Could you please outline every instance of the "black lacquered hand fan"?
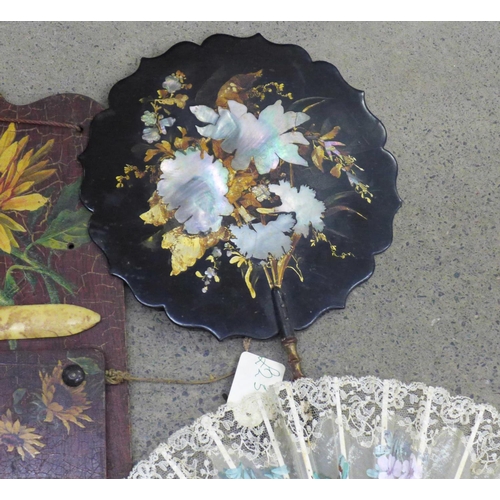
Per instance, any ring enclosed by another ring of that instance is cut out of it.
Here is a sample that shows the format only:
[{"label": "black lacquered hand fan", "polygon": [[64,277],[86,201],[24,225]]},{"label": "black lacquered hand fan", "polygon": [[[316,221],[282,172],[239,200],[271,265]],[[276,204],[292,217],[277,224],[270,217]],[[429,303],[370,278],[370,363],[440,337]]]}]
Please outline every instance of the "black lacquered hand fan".
[{"label": "black lacquered hand fan", "polygon": [[82,189],[83,201],[92,212],[90,235],[108,257],[112,273],[126,281],[139,301],[150,307],[163,307],[171,320],[183,326],[207,328],[220,340],[236,335],[265,340],[280,334],[289,356],[295,378],[301,376],[294,331],[306,328],[328,309],[344,307],[349,290],[370,277],[374,268],[374,255],[385,250],[392,241],[392,220],[401,203],[396,191],[397,164],[393,156],[383,148],[387,136],[381,122],[367,110],[362,93],[347,84],[334,66],[325,62],[312,62],[308,54],[298,46],[272,44],[258,34],[248,39],[215,34],[200,45],[186,42],[177,44],[160,57],[142,60],[137,72],[113,86],[109,98],[109,108],[94,119],[88,148],[80,157],[85,173]]}]

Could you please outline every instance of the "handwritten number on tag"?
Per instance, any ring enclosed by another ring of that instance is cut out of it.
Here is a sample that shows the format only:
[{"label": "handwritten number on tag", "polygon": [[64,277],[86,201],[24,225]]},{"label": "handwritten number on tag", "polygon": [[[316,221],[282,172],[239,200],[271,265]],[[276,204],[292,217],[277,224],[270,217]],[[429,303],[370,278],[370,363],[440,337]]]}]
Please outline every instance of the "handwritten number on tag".
[{"label": "handwritten number on tag", "polygon": [[241,354],[236,373],[228,399],[228,403],[232,404],[237,402],[247,395],[258,392],[262,393],[268,391],[270,386],[281,381],[285,370],[284,366],[272,360],[247,352]]},{"label": "handwritten number on tag", "polygon": [[[271,379],[275,377],[280,377],[280,371],[272,367],[267,364],[267,359],[262,357],[258,357],[257,361],[255,363],[258,367],[257,373],[254,374],[256,378],[260,376],[266,379]],[[258,382],[254,382],[254,390],[258,391],[262,389],[267,392],[267,386]]]},{"label": "handwritten number on tag", "polygon": [[259,357],[255,364],[260,366],[255,376],[261,375],[262,377],[267,378],[279,377],[280,376],[280,372],[276,369],[269,366],[266,364],[267,359],[262,357]]}]

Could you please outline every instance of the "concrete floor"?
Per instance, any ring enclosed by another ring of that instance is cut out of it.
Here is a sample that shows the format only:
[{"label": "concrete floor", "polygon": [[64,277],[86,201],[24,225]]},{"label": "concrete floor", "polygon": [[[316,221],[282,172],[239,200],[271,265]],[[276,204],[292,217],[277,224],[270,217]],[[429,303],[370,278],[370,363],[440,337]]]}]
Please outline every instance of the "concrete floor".
[{"label": "concrete floor", "polygon": [[[251,22],[163,23],[0,23],[0,93],[13,104],[25,104],[56,93],[72,92],[86,95],[105,105],[111,85],[135,71],[141,57],[157,56],[183,39],[199,43],[215,32],[247,37],[258,32],[273,42],[298,44],[308,51],[312,59],[333,62],[350,85],[365,90],[367,106],[386,126],[388,133],[387,147],[399,162],[398,191],[404,202],[394,221],[394,244],[377,258],[374,276],[350,294],[345,310],[328,312],[298,337],[306,375],[369,375],[428,383],[500,407],[500,273],[499,120],[500,82],[498,59],[500,23],[321,23]],[[198,379],[231,371],[243,349],[241,338],[220,343],[207,332],[187,330],[171,323],[163,313],[142,306],[127,293],[129,369],[136,376]],[[135,383],[130,386],[134,461],[145,458],[159,442],[166,440],[171,433],[224,403],[223,394],[229,391],[231,379],[209,385],[189,386]],[[253,342],[250,351],[286,363],[279,341]]]}]

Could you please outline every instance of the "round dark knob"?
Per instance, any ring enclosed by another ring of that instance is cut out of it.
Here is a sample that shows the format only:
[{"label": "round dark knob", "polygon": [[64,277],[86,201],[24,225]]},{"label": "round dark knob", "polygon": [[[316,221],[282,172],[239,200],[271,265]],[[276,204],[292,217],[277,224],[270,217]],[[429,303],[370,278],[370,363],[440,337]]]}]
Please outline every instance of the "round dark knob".
[{"label": "round dark knob", "polygon": [[83,369],[79,365],[73,364],[74,365],[69,365],[63,369],[62,375],[62,379],[65,384],[71,387],[77,387],[83,383],[85,379],[85,373]]}]

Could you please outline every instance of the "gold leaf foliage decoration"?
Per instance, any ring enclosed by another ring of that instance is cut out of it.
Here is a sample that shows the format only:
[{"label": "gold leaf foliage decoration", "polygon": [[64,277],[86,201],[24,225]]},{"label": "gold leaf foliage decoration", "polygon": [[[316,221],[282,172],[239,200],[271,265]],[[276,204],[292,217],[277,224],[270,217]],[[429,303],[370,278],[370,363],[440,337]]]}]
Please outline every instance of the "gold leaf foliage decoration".
[{"label": "gold leaf foliage decoration", "polygon": [[182,227],[178,227],[164,234],[161,247],[171,251],[171,264],[172,268],[171,275],[177,275],[191,267],[205,254],[206,250],[214,246],[221,241],[225,241],[229,239],[230,233],[227,228],[222,226],[217,232],[212,232],[205,236],[195,235],[191,235],[184,233]]},{"label": "gold leaf foliage decoration", "polygon": [[168,210],[157,191],[155,191],[148,201],[150,206],[150,210],[140,215],[140,218],[147,224],[151,224],[155,226],[161,226],[165,224],[174,216],[175,210]]},{"label": "gold leaf foliage decoration", "polygon": [[262,76],[262,69],[254,73],[242,74],[236,75],[222,85],[218,93],[216,102],[216,106],[227,107],[228,100],[232,100],[240,103],[244,103],[248,99],[249,95],[248,95],[255,81]]}]

